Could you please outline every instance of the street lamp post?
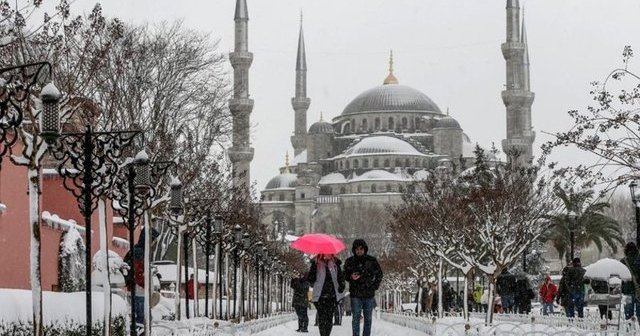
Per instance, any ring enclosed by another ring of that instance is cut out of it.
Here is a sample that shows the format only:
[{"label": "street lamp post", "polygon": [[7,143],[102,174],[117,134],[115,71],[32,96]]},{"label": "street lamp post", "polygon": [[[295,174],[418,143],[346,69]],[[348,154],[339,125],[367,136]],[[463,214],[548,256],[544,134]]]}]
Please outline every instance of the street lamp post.
[{"label": "street lamp post", "polygon": [[[110,196],[113,201],[112,205],[117,212],[123,217],[127,218],[127,225],[129,244],[129,251],[130,259],[128,264],[129,268],[128,277],[130,277],[129,287],[131,298],[131,336],[135,335],[136,324],[135,295],[135,266],[134,235],[137,223],[144,212],[151,208],[151,203],[147,200],[156,198],[158,194],[157,186],[160,182],[162,178],[175,163],[170,161],[164,161],[150,162],[147,154],[143,149],[136,154],[135,158],[126,164],[123,174],[118,174],[114,181]],[[145,250],[145,258],[148,257]],[[118,207],[114,206],[117,201]],[[147,270],[143,271],[146,275]]]},{"label": "street lamp post", "polygon": [[44,109],[41,134],[49,145],[49,149],[55,159],[59,160],[58,172],[64,179],[63,186],[75,196],[81,213],[84,219],[86,248],[85,252],[86,314],[86,336],[92,336],[91,253],[92,242],[91,235],[91,215],[97,207],[99,198],[105,195],[110,189],[118,169],[118,160],[123,154],[124,150],[132,144],[139,131],[123,131],[95,132],[91,126],[87,125],[84,133],[59,133],[60,126],[59,122],[58,109]]},{"label": "street lamp post", "polygon": [[[241,289],[241,316],[246,318],[245,299],[248,303],[246,296],[245,284],[246,286],[246,281],[245,276],[246,278],[245,270],[247,263],[248,259],[248,255],[246,255],[243,264],[241,268],[242,273],[241,276],[242,280]],[[242,237],[243,250],[245,254],[249,252],[251,245],[250,236],[248,232],[245,232]]]},{"label": "street lamp post", "polygon": [[568,214],[570,226],[569,230],[570,236],[570,262],[572,262],[575,257],[574,253],[575,243],[575,235],[576,223],[577,215],[572,209]]},{"label": "street lamp post", "polygon": [[638,195],[638,185],[637,183],[634,179],[629,185],[630,190],[631,194],[631,199],[634,206],[635,211],[636,231],[636,243],[639,247],[640,245],[640,206],[639,208],[638,203],[640,200],[640,195]]},{"label": "street lamp post", "polygon": [[236,319],[237,317],[238,298],[237,293],[238,277],[237,277],[239,250],[241,248],[242,238],[242,227],[237,223],[234,227],[234,272],[233,276],[234,280],[234,285],[233,294],[234,298],[233,313],[233,318]]},{"label": "street lamp post", "polygon": [[223,234],[224,222],[222,216],[216,216],[214,222],[216,234],[218,235],[217,254],[217,263],[216,268],[218,279],[218,289],[219,311],[219,319],[222,320],[223,318],[222,308],[223,308],[222,298],[223,294],[222,285],[222,264]]},{"label": "street lamp post", "polygon": [[254,246],[255,250],[254,252],[255,256],[256,283],[256,293],[255,297],[256,313],[256,319],[260,316],[261,309],[260,308],[260,265],[264,246],[262,241],[258,241]]}]

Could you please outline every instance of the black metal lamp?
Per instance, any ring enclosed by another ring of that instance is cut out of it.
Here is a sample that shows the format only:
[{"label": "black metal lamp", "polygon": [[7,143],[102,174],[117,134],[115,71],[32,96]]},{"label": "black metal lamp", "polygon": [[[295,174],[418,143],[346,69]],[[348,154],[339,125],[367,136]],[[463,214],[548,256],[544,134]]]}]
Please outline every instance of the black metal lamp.
[{"label": "black metal lamp", "polygon": [[262,255],[264,248],[263,244],[264,245],[262,241],[257,241],[255,245],[255,255],[258,257],[262,257]]},{"label": "black metal lamp", "polygon": [[151,171],[149,163],[149,157],[145,150],[140,150],[136,155],[133,162],[135,171],[134,184],[135,188],[138,192],[146,194],[149,190],[151,186]]},{"label": "black metal lamp", "polygon": [[41,90],[40,97],[42,102],[41,125],[41,129],[40,134],[48,144],[54,143],[60,135],[60,127],[59,104],[61,93],[53,83],[49,83]]},{"label": "black metal lamp", "polygon": [[169,203],[170,211],[177,217],[182,213],[183,209],[182,185],[181,181],[175,176],[171,178],[170,188],[170,205]]},{"label": "black metal lamp", "polygon": [[636,245],[640,244],[640,209],[638,206],[638,202],[640,199],[640,195],[638,195],[638,185],[636,181],[634,179],[629,185],[629,186],[631,194],[631,199],[635,209],[636,231]]},{"label": "black metal lamp", "polygon": [[236,244],[240,244],[242,241],[242,229],[240,225],[238,224],[237,223],[234,227],[234,241]]},{"label": "black metal lamp", "polygon": [[222,232],[223,222],[223,217],[219,215],[216,215],[214,221],[214,230],[216,234],[218,234]]},{"label": "black metal lamp", "polygon": [[249,233],[247,232],[246,231],[243,235],[242,240],[244,250],[248,250],[249,249],[251,244],[250,237]]},{"label": "black metal lamp", "polygon": [[573,261],[574,257],[575,234],[576,224],[577,214],[572,210],[568,212],[568,217],[570,225],[569,229],[570,237],[570,254],[571,262]]}]

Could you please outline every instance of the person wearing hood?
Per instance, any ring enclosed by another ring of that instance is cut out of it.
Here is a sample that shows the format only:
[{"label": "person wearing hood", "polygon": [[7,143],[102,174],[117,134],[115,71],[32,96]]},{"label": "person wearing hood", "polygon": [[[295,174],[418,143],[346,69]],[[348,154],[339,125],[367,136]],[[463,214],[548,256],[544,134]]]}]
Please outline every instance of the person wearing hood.
[{"label": "person wearing hood", "polygon": [[549,315],[549,313],[554,314],[554,304],[553,302],[558,292],[558,288],[552,281],[550,275],[547,274],[544,282],[539,289],[539,294],[543,309],[543,315]]},{"label": "person wearing hood", "polygon": [[351,299],[352,317],[352,336],[360,336],[360,319],[362,311],[364,319],[364,323],[362,336],[371,336],[372,313],[375,306],[375,291],[379,288],[383,275],[380,265],[375,257],[368,255],[368,247],[365,241],[361,239],[356,239],[353,243],[352,250],[353,256],[349,257],[345,262],[344,271],[345,277],[349,283],[349,288]]},{"label": "person wearing hood", "polygon": [[[136,316],[136,323],[143,324],[145,315],[144,310],[145,284],[144,277],[145,269],[144,265],[145,255],[145,230],[142,228],[137,242],[131,250],[126,254],[124,260],[130,267],[133,266],[133,272],[129,272],[127,279],[128,287],[130,291],[135,291],[134,301],[133,304]],[[156,229],[151,228],[151,249],[153,249],[160,234]]]}]

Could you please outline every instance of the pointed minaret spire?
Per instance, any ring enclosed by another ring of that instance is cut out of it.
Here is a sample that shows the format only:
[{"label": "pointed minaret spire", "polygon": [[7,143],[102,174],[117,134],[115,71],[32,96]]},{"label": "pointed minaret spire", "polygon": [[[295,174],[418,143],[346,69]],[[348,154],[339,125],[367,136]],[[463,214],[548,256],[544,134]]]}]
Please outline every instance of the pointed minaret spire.
[{"label": "pointed minaret spire", "polygon": [[254,101],[249,98],[249,69],[252,63],[253,58],[253,54],[248,51],[248,20],[249,20],[246,0],[236,0],[236,4],[234,20],[234,28],[235,36],[234,51],[229,54],[230,62],[233,68],[234,79],[233,88],[233,95],[229,102],[229,107],[231,112],[233,128],[232,139],[232,147],[228,149],[228,154],[233,166],[233,186],[249,194],[251,185],[250,174],[250,164],[254,155],[254,150],[250,145],[250,115],[253,109]]},{"label": "pointed minaret spire", "polygon": [[522,63],[523,67],[522,72],[522,88],[527,91],[530,90],[530,79],[529,74],[530,76],[529,65],[529,57],[527,37],[525,19],[525,12],[523,7],[522,14],[522,26],[521,41],[524,45],[523,61]]},{"label": "pointed minaret spire", "polygon": [[286,174],[290,173],[290,168],[289,157],[288,151],[287,149],[285,156],[285,168],[284,173]]},{"label": "pointed minaret spire", "polygon": [[306,149],[307,123],[307,111],[310,105],[310,100],[307,96],[307,72],[306,55],[303,28],[303,15],[301,11],[300,16],[300,24],[296,62],[295,95],[292,99],[292,106],[295,112],[294,119],[294,134],[291,138],[291,142],[294,149],[294,155],[297,156]]},{"label": "pointed minaret spire", "polygon": [[393,52],[394,51],[390,50],[389,67],[389,72],[388,76],[385,79],[383,83],[384,85],[391,84],[398,84],[398,81],[396,77],[394,76],[393,71]]},{"label": "pointed minaret spire", "polygon": [[322,122],[323,120],[324,122],[323,117],[323,113],[321,110],[320,115],[320,120],[318,120]]},{"label": "pointed minaret spire", "polygon": [[531,107],[535,97],[534,93],[530,91],[529,78],[529,60],[526,31],[523,12],[522,17],[522,24],[520,20],[520,8],[518,0],[506,0],[506,41],[500,46],[506,63],[506,88],[502,93],[502,98],[506,108],[506,138],[502,140],[503,151],[512,158],[515,153],[520,164],[529,165],[533,158],[533,144],[535,137],[531,121]]}]

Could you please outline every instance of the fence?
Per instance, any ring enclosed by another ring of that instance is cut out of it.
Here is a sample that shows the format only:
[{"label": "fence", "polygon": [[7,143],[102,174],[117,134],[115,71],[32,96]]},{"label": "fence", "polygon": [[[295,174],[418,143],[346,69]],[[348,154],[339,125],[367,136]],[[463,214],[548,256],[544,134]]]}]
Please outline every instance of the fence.
[{"label": "fence", "polygon": [[471,313],[469,322],[465,322],[460,314],[455,313],[449,314],[440,319],[433,316],[418,316],[414,314],[405,314],[381,312],[380,317],[385,321],[420,331],[428,335],[456,336],[507,335],[566,336],[628,336],[635,335],[640,336],[640,329],[636,320],[622,321],[619,327],[608,325],[606,320],[590,317],[569,319],[563,316],[548,316],[505,314],[495,314],[493,323],[489,325],[484,323],[485,314]]},{"label": "fence", "polygon": [[211,320],[205,318],[182,321],[162,321],[154,322],[152,329],[152,336],[227,336],[248,336],[290,321],[298,319],[294,313],[285,313],[283,314],[273,314],[266,317],[239,323],[234,323],[226,321]]}]

